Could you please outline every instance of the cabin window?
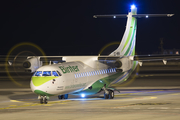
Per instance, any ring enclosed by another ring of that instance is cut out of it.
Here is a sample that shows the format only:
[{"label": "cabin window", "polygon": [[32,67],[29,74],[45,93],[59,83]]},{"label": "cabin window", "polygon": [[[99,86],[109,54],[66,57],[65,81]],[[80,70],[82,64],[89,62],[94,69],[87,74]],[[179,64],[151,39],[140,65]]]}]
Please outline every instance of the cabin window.
[{"label": "cabin window", "polygon": [[99,76],[99,71],[97,69],[97,73]]},{"label": "cabin window", "polygon": [[37,71],[35,74],[35,76],[42,76],[42,71]]},{"label": "cabin window", "polygon": [[51,76],[51,71],[43,71],[42,77],[43,76]]},{"label": "cabin window", "polygon": [[91,72],[89,72],[89,76],[91,76]]},{"label": "cabin window", "polygon": [[87,76],[89,76],[89,73],[87,71]]},{"label": "cabin window", "polygon": [[103,75],[105,72],[103,69],[102,71]]},{"label": "cabin window", "polygon": [[114,68],[113,67],[113,72],[115,72]]},{"label": "cabin window", "polygon": [[56,71],[52,71],[52,76],[59,76],[57,72]]},{"label": "cabin window", "polygon": [[101,70],[99,70],[99,74],[101,74]]},{"label": "cabin window", "polygon": [[86,77],[87,75],[86,71],[85,73],[84,73]]},{"label": "cabin window", "polygon": [[107,69],[105,69],[105,73],[107,73]]}]

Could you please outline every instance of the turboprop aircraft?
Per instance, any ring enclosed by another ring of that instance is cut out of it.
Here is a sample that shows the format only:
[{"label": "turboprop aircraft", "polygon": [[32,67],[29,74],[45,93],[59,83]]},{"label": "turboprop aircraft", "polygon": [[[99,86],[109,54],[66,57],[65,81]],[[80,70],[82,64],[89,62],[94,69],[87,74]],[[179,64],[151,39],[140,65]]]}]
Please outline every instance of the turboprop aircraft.
[{"label": "turboprop aircraft", "polygon": [[[82,95],[82,96],[95,94],[104,91],[104,99],[114,99],[114,89],[109,87],[110,85],[118,83],[122,83],[127,80],[138,64],[138,61],[134,60],[135,52],[136,37],[137,23],[137,18],[145,17],[143,18],[163,16],[170,17],[175,14],[137,14],[137,9],[135,5],[131,5],[131,11],[126,16],[125,14],[119,15],[120,14],[112,15],[94,15],[93,18],[116,18],[127,17],[127,22],[125,32],[120,43],[119,47],[110,54],[106,56],[29,56],[23,64],[24,67],[27,71],[34,72],[34,74],[31,79],[30,86],[33,92],[37,94],[40,101],[40,103],[46,103],[50,96],[58,95],[58,99],[68,99],[68,94],[78,95]],[[42,62],[46,59],[48,59],[51,64],[42,66]],[[166,62],[167,58],[162,60]],[[139,61],[140,65],[142,64],[142,61]]]}]

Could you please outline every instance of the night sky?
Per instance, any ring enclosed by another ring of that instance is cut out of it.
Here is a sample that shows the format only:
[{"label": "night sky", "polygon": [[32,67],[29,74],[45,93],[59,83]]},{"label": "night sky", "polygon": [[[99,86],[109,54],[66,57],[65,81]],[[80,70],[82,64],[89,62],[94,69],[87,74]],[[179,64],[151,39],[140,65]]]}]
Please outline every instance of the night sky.
[{"label": "night sky", "polygon": [[9,50],[15,45],[22,42],[31,42],[38,45],[45,51],[46,55],[97,55],[102,48],[107,44],[113,42],[120,41],[124,32],[126,24],[126,18],[116,19],[112,19],[108,18],[104,19],[94,19],[92,15],[101,14],[127,14],[130,9],[130,5],[134,4],[137,6],[139,14],[159,14],[157,13],[163,14],[172,13],[176,15],[168,19],[167,17],[160,18],[142,18],[138,19],[137,23],[137,31],[136,48],[137,54],[151,54],[159,50],[158,48],[160,45],[160,38],[163,38],[164,42],[164,49],[174,49],[172,48],[180,49],[180,40],[179,38],[180,32],[179,28],[180,24],[180,7],[179,0],[59,0],[55,1],[51,0],[47,1],[41,0],[42,1],[34,0],[21,0],[23,1],[15,0],[9,1],[5,0],[0,2],[1,15],[0,50],[0,55],[6,55]]}]

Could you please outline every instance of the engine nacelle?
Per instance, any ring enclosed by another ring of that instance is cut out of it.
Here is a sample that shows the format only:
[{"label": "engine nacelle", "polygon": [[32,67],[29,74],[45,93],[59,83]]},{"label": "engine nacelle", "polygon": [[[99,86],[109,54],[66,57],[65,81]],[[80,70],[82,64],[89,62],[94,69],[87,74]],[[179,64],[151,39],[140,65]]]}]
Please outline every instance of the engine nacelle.
[{"label": "engine nacelle", "polygon": [[114,64],[117,69],[117,72],[125,72],[131,69],[133,64],[133,60],[132,60],[127,57],[119,59],[114,63]]},{"label": "engine nacelle", "polygon": [[23,62],[23,66],[25,70],[25,71],[33,73],[34,72],[40,67],[42,66],[42,60],[41,62],[39,57],[32,57],[30,58],[29,58],[25,61]]}]

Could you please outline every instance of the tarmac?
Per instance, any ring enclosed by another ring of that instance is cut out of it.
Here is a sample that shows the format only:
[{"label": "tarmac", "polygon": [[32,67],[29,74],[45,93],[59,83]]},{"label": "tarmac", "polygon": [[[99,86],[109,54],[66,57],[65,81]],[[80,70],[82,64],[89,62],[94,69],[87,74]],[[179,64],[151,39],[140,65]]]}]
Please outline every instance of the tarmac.
[{"label": "tarmac", "polygon": [[[58,100],[57,96],[50,97],[48,104],[40,104],[36,94],[32,93],[31,89],[29,87],[29,76],[24,75],[20,76],[13,74],[16,79],[16,83],[9,79],[8,75],[4,74],[2,66],[0,69],[1,76],[0,77],[0,120],[20,120],[24,119],[28,120],[37,119],[50,120],[48,119],[57,120],[108,120],[110,119],[137,120],[141,119],[146,120],[178,120],[180,117],[180,77],[180,68],[178,63],[170,63],[165,66],[161,65],[161,63],[145,63],[139,70],[134,72],[130,78],[124,84],[118,85],[114,85],[115,89],[121,90],[119,94],[116,90],[114,99],[103,99],[103,92],[92,96],[88,96],[85,98],[81,98],[78,96],[69,95],[69,99],[65,100]],[[18,82],[21,86],[17,85]]]}]

